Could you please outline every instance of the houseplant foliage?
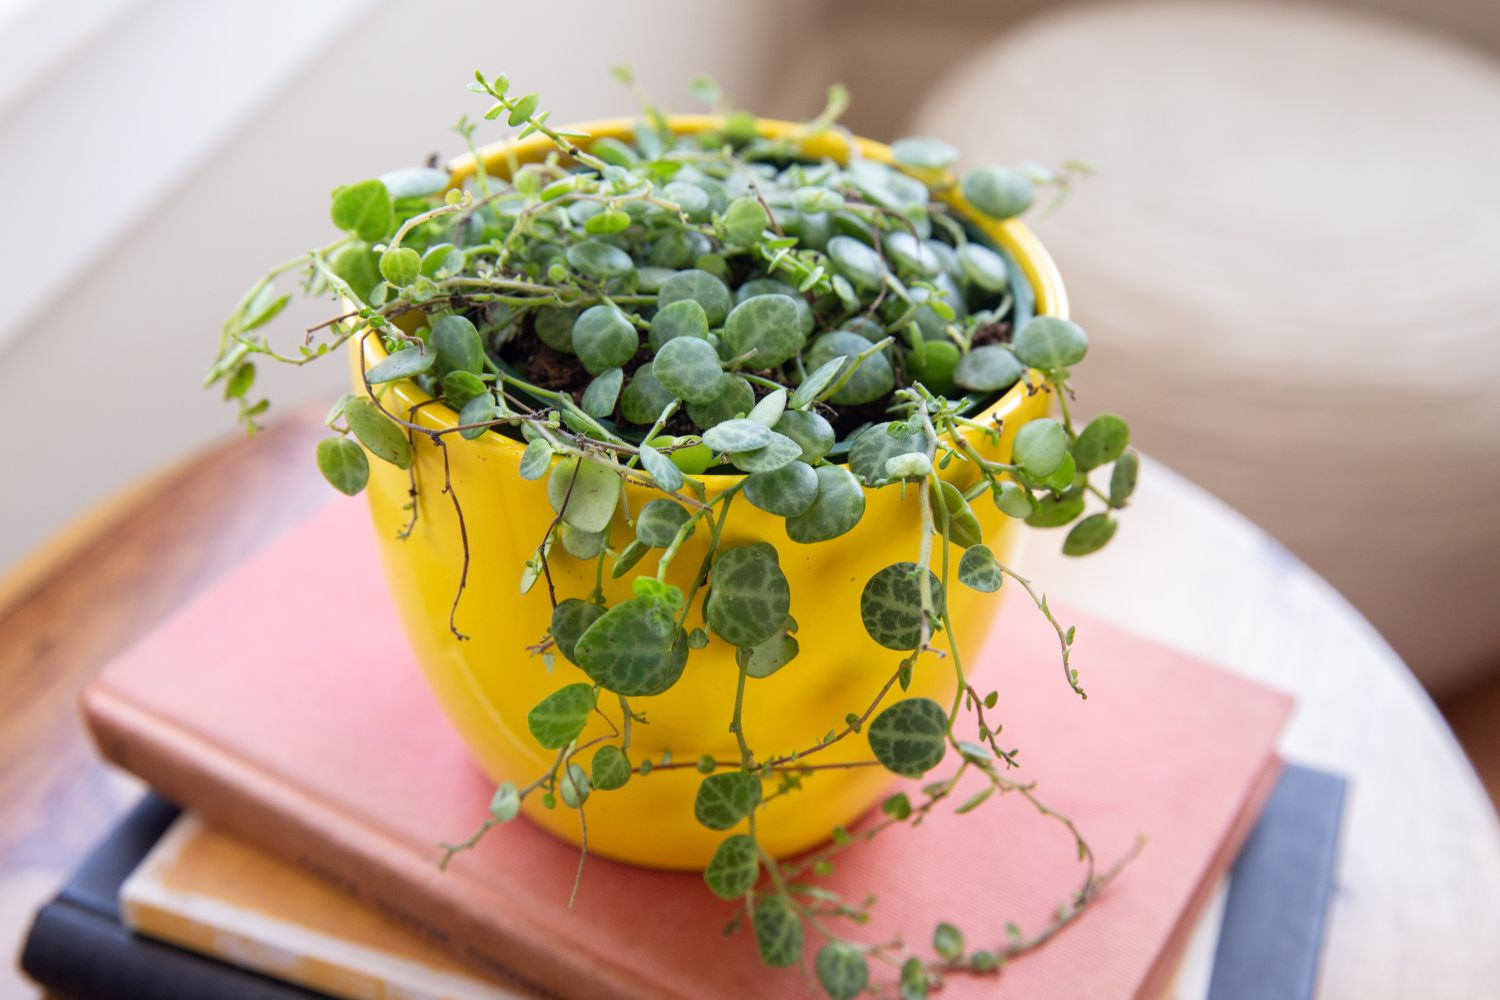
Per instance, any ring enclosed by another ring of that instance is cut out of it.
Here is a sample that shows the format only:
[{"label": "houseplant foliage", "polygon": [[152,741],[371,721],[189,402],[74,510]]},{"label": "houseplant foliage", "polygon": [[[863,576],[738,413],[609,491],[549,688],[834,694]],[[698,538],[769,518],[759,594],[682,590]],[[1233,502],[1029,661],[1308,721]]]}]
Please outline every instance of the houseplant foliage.
[{"label": "houseplant foliage", "polygon": [[[1110,414],[1075,423],[1069,378],[1089,346],[1083,330],[1066,319],[1038,314],[1024,274],[941,196],[957,188],[969,209],[1000,220],[1026,212],[1039,185],[1066,190],[1075,171],[985,166],[954,176],[955,149],[933,138],[904,139],[893,147],[895,167],[854,157],[846,164],[798,159],[796,137],[834,129],[846,96],[836,87],[824,112],[788,137],[767,139],[707,81],[694,86],[721,116],[719,128],[679,135],[649,102],[632,144],[553,127],[533,95],[477,72],[470,88],[491,102],[484,118],[550,139],[556,155],[491,177],[482,167],[462,186],[439,168],[414,168],[337,188],[330,212],[342,238],[280,265],[253,286],[225,324],[209,382],[221,384],[252,431],[268,403],[252,396],[258,359],[302,365],[364,338],[378,338],[386,354],[331,411],[315,460],[332,486],[349,495],[365,488],[372,460],[410,469],[417,436],[444,450],[493,433],[525,441],[518,474],[542,488],[556,516],[518,575],[523,592],[543,585],[555,610],[533,652],[578,666],[586,680],[560,684],[528,714],[532,738],[556,756],[545,773],[497,788],[486,823],[447,858],[518,814],[527,796],[578,814],[586,845],[586,803],[668,767],[702,772],[693,815],[725,836],[703,875],[711,892],[737,904],[731,926],[748,925],[767,966],[805,965],[833,998],[872,990],[871,962],[892,966],[902,996],[922,996],[948,973],[990,973],[1066,926],[1119,868],[1099,872],[1080,831],[1011,775],[1018,750],[1001,743],[996,692],[979,692],[965,675],[945,597],[958,586],[993,593],[1008,579],[1025,591],[1056,631],[1065,684],[1085,696],[1069,657],[1074,632],[1055,619],[1044,596],[987,548],[972,506],[985,503],[1036,528],[1065,528],[1064,552],[1084,556],[1110,541],[1139,468],[1124,421]],[[948,922],[935,928],[930,950],[900,942],[865,944],[841,929],[867,920],[870,901],[842,900],[817,883],[844,849],[945,806],[968,812],[998,793],[1021,795],[1074,838],[1085,875],[1049,925],[1027,934],[1012,925],[976,949]],[[772,754],[751,746],[741,714],[744,690],[796,660],[799,631],[828,625],[792,619],[789,585],[770,543],[720,544],[735,507],[747,504],[782,518],[790,541],[815,546],[853,529],[873,488],[916,494],[910,561],[889,565],[863,584],[859,624],[892,658],[869,668],[889,677],[873,702],[852,706],[818,744]],[[866,739],[873,759],[857,763],[925,781],[917,794],[892,794],[876,821],[793,863],[772,857],[756,837],[761,806],[796,787],[825,749],[852,737]],[[672,688],[696,652],[715,642],[733,647],[740,674],[735,703],[719,707],[740,749],[736,760],[633,759],[631,728],[650,723],[639,702]],[[975,416],[1016,384],[1055,399],[1058,416],[1025,423],[1006,463],[984,458],[971,442],[1001,433]],[[290,300],[275,285],[288,277],[344,306],[291,353],[274,347],[263,330]],[[409,379],[458,414],[457,426],[437,431],[386,405],[388,387]],[[946,661],[956,680],[952,703],[902,695],[922,658]],[[560,557],[594,563],[592,592],[557,593],[550,567]],[[694,535],[709,541],[688,589],[667,582],[667,569]],[[581,738],[605,704],[621,714],[606,736]],[[940,475],[957,464],[974,472],[974,485],[960,490]],[[632,511],[624,483],[650,486],[656,497]],[[631,580],[630,597],[608,603],[605,578]],[[713,493],[699,476],[735,472],[731,486]],[[958,781],[978,775],[979,791],[958,801]],[[470,555],[467,546],[452,606],[459,607]],[[445,485],[462,531],[462,499]],[[474,123],[457,126],[473,152]]]}]

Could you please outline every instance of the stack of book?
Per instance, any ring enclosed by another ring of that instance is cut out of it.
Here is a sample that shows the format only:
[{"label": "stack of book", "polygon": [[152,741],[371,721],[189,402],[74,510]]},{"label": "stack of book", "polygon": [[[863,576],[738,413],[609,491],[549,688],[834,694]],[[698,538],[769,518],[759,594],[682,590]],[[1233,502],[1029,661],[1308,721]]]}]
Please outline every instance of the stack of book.
[{"label": "stack of book", "polygon": [[[567,906],[578,854],[522,821],[506,824],[441,872],[439,841],[464,837],[485,817],[491,791],[421,683],[383,589],[366,516],[357,503],[336,502],[180,612],[102,674],[84,695],[85,718],[103,754],[156,788],[36,919],[22,962],[37,981],[63,997],[817,997],[817,986],[803,971],[761,969],[751,941],[719,933],[734,909],[708,893],[699,877],[589,859],[576,906]],[[943,996],[1307,998],[1315,987],[1322,923],[1333,878],[1343,781],[1279,761],[1274,744],[1291,706],[1286,697],[1100,623],[1081,623],[1074,656],[1089,682],[1090,700],[1082,704],[1055,678],[1055,636],[1018,601],[1008,602],[988,650],[1010,741],[1025,748],[1024,775],[1083,831],[1106,866],[1144,837],[1145,848],[1070,927],[992,977],[949,976]],[[934,815],[918,830],[897,829],[847,852],[828,884],[852,896],[877,895],[869,935],[923,944],[941,919],[1004,941],[1006,923],[1042,927],[1080,878],[1071,840],[1018,796],[1000,796],[966,816]]]}]

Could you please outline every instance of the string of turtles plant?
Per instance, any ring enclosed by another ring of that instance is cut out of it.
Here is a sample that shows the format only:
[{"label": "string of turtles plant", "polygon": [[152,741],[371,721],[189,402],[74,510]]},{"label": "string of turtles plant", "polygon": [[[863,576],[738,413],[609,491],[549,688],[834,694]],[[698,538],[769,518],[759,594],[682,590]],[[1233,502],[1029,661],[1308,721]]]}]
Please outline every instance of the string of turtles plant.
[{"label": "string of turtles plant", "polygon": [[[335,190],[331,217],[344,236],[276,267],[252,287],[225,324],[209,383],[220,383],[251,431],[269,404],[251,397],[257,357],[301,366],[356,338],[379,337],[389,355],[365,372],[365,393],[344,395],[329,415],[316,462],[335,489],[357,494],[369,479],[368,455],[414,473],[413,440],[423,435],[447,457],[448,441],[501,433],[525,439],[520,476],[541,481],[556,517],[522,571],[522,592],[544,580],[555,612],[534,653],[566,658],[589,678],[557,689],[529,712],[529,729],[554,763],[527,785],[501,784],[482,828],[446,850],[446,861],[516,815],[527,796],[577,811],[586,855],[585,802],[663,769],[694,768],[703,774],[693,810],[699,823],[727,834],[704,873],[710,891],[738,904],[730,928],[748,922],[767,966],[806,965],[831,998],[875,991],[870,963],[892,965],[901,997],[923,996],[948,974],[991,973],[1064,929],[1120,869],[1100,870],[1080,830],[1011,775],[1018,751],[1002,742],[996,692],[980,693],[965,674],[944,596],[956,585],[993,593],[1007,577],[1024,589],[1056,631],[1065,683],[1085,697],[1069,657],[1075,633],[1057,620],[1039,591],[986,547],[971,504],[986,503],[1037,528],[1069,526],[1063,551],[1084,556],[1110,541],[1139,468],[1124,421],[1109,414],[1075,425],[1069,377],[1088,349],[1084,331],[1066,319],[1036,315],[1032,290],[1014,261],[938,197],[956,183],[970,206],[994,220],[1026,212],[1039,185],[1065,191],[1082,168],[979,166],[954,179],[955,149],[933,138],[908,138],[893,145],[895,168],[857,155],[844,164],[798,158],[803,139],[835,127],[848,98],[834,87],[826,111],[791,134],[768,140],[706,80],[694,88],[722,116],[722,128],[679,136],[649,101],[632,143],[552,127],[535,94],[515,95],[506,77],[477,74],[469,88],[492,101],[484,117],[548,137],[556,150],[542,162],[511,164],[507,180],[478,171],[463,188],[434,167],[402,170]],[[1047,925],[1028,934],[1012,924],[973,949],[955,925],[938,924],[928,955],[899,940],[868,945],[845,930],[868,921],[872,899],[846,900],[819,883],[841,852],[898,825],[918,825],[976,775],[983,781],[954,811],[971,812],[994,795],[1017,794],[1073,837],[1084,876]],[[742,713],[745,689],[797,657],[788,584],[770,543],[720,544],[736,500],[782,517],[790,540],[813,545],[848,533],[864,513],[866,487],[916,492],[913,559],[881,569],[862,589],[862,625],[894,657],[882,689],[813,745],[770,757],[752,747]],[[734,705],[723,707],[740,751],[737,760],[632,760],[631,729],[647,721],[630,700],[668,691],[694,651],[718,640],[734,646],[740,673]],[[882,818],[856,833],[834,829],[829,846],[794,864],[773,859],[757,838],[760,809],[818,768],[864,766],[928,782],[884,801]],[[1015,383],[1055,398],[1060,419],[1036,418],[1020,428],[1008,463],[985,459],[974,440],[998,441],[1000,427],[974,416]],[[261,332],[290,300],[275,284],[287,276],[348,306],[285,354]],[[386,388],[408,379],[460,414],[457,427],[436,431],[387,406]],[[923,658],[947,660],[956,682],[952,703],[901,696]],[[597,564],[591,593],[559,596],[548,568],[559,544],[568,557]],[[695,534],[709,541],[687,592],[667,582],[668,569]],[[862,733],[875,760],[825,764],[818,753]],[[581,740],[587,720],[614,702],[620,713],[607,735]],[[602,581],[634,573],[631,598],[607,605]],[[660,492],[632,516],[623,499],[626,481]],[[938,474],[958,464],[974,471],[974,485],[961,491]],[[715,494],[697,477],[712,469],[742,474]],[[622,516],[634,529],[628,545],[611,547],[609,530]],[[473,152],[476,124],[461,118],[456,129]],[[450,480],[444,484],[463,532],[463,508]],[[806,958],[808,929],[825,942]]]}]

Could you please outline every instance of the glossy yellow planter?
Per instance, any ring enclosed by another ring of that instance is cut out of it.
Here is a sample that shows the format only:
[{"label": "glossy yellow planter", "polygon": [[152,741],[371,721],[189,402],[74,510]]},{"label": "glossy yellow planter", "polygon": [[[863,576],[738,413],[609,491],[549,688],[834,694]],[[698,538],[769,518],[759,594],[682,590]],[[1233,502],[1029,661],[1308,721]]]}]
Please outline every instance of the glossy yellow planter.
[{"label": "glossy yellow planter", "polygon": [[[416,443],[417,527],[405,541],[396,537],[408,518],[408,474],[373,461],[369,495],[386,575],[416,655],[436,696],[478,761],[491,778],[525,784],[549,769],[555,755],[535,744],[527,729],[526,714],[544,695],[587,677],[559,656],[551,672],[527,651],[548,629],[551,607],[545,581],[521,596],[520,573],[554,518],[542,482],[518,476],[521,445],[493,432],[473,442],[447,436],[450,480],[462,507],[472,560],[455,623],[470,639],[461,642],[448,631],[449,611],[462,566],[460,535],[439,449],[419,435]],[[896,668],[901,655],[878,646],[861,627],[858,603],[863,585],[878,569],[918,558],[918,495],[893,486],[868,493],[867,511],[855,529],[832,541],[805,546],[788,540],[782,519],[737,502],[722,539],[729,546],[763,539],[775,545],[790,586],[801,654],[778,673],[748,683],[743,719],[749,741],[763,756],[807,748],[843,724],[846,712],[863,710]],[[691,767],[635,776],[623,789],[592,794],[586,804],[589,850],[628,862],[674,869],[702,868],[726,834],[699,826],[691,808],[700,775]],[[705,649],[692,652],[681,680],[665,694],[631,701],[650,723],[634,725],[630,759],[738,759],[737,743],[728,729],[738,675],[731,646],[713,638]],[[764,808],[756,833],[768,850],[781,857],[812,847],[868,810],[888,789],[891,777],[879,767],[814,772],[803,779],[801,790],[777,798]],[[1039,312],[1065,316],[1067,301],[1054,266],[1033,235],[1016,222],[979,226],[1016,257],[1036,291]],[[1046,411],[1049,396],[1017,386],[994,405],[983,419],[1004,421],[998,448],[977,435],[974,444],[992,459],[1006,460],[1017,428]],[[954,585],[948,596],[962,651],[970,661],[986,636],[997,598]],[[549,563],[559,597],[586,597],[594,582],[594,561],[575,560],[556,545]],[[924,657],[907,694],[951,700],[955,681],[950,661]],[[973,505],[990,544],[1003,559],[1013,549],[1021,527],[984,502]],[[552,148],[541,136],[483,152],[491,173],[544,157]],[[525,815],[563,839],[578,841],[578,815],[561,805],[549,812],[534,794],[526,800]],[[668,580],[686,590],[704,552],[701,531],[673,562]],[[818,764],[872,759],[864,738],[856,735],[818,754]],[[385,396],[387,408],[401,413],[430,399],[412,383],[398,383]],[[806,156],[845,159],[849,152],[842,137],[826,134],[804,142]],[[439,429],[457,425],[455,412],[435,402],[418,410],[419,425]],[[594,136],[630,137],[633,123],[621,120],[581,126]],[[680,117],[672,125],[683,132],[716,127],[713,117]],[[372,336],[351,362],[370,365],[385,355]],[[610,604],[631,596],[629,574],[605,587]],[[887,146],[855,139],[863,156],[889,162]],[[631,485],[626,492],[630,511],[639,511],[653,492]],[[634,533],[618,515],[610,544],[622,547]],[[763,121],[762,132],[775,136],[798,128],[791,123]],[[732,476],[705,476],[710,496],[734,482]],[[599,706],[619,724],[619,707],[605,694]],[[610,731],[596,716],[581,740]],[[975,478],[954,462],[954,481],[962,487]],[[472,171],[472,162],[454,164],[456,179]],[[649,555],[642,571],[655,572]]]}]

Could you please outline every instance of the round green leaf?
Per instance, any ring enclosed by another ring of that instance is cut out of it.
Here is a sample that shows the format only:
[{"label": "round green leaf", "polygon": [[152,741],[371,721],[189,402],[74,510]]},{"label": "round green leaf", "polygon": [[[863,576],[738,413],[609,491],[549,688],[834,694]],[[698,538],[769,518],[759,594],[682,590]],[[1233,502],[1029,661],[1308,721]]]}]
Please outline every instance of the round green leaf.
[{"label": "round green leaf", "polygon": [[797,462],[802,450],[800,445],[791,439],[773,431],[770,440],[764,445],[753,450],[732,452],[729,456],[731,463],[745,473],[757,473],[774,471]]},{"label": "round green leaf", "polygon": [[622,486],[621,478],[612,470],[593,461],[568,456],[554,464],[547,485],[548,500],[554,511],[560,514],[565,522],[582,531],[598,533],[607,530],[617,506]]},{"label": "round green leaf", "polygon": [[774,895],[755,901],[752,923],[762,963],[770,967],[783,968],[797,964],[801,959],[804,943],[804,932],[800,917],[784,896]]},{"label": "round green leaf", "polygon": [[812,505],[802,514],[787,519],[787,534],[794,541],[801,543],[814,543],[837,537],[851,530],[858,522],[865,510],[865,497],[858,480],[846,467],[829,465],[819,467],[814,470],[818,480],[818,493]]},{"label": "round green leaf", "polygon": [[1071,556],[1082,556],[1090,554],[1100,549],[1111,540],[1116,530],[1118,522],[1108,513],[1096,513],[1082,519],[1070,530],[1064,541],[1063,554]]},{"label": "round green leaf", "polygon": [[1116,459],[1111,473],[1109,493],[1109,504],[1115,508],[1123,508],[1135,490],[1139,468],[1139,457],[1134,451],[1127,451]]},{"label": "round green leaf", "polygon": [[528,443],[522,454],[518,470],[521,477],[529,481],[538,480],[548,472],[554,452],[548,441],[539,438]]},{"label": "round green leaf", "polygon": [[715,830],[726,830],[735,826],[747,817],[760,802],[762,792],[760,778],[742,770],[707,775],[700,784],[695,797],[694,810],[695,817],[702,825]]},{"label": "round green leaf", "polygon": [[1032,182],[1020,171],[1006,167],[989,165],[974,168],[964,174],[960,184],[963,195],[979,212],[996,219],[1009,219],[1026,211],[1032,204],[1034,193]]},{"label": "round green leaf", "polygon": [[592,685],[580,682],[568,685],[548,695],[528,712],[527,725],[533,736],[543,748],[552,750],[563,749],[580,734],[594,706],[595,696]]},{"label": "round green leaf", "polygon": [[[903,562],[885,567],[872,576],[863,589],[860,599],[860,613],[866,630],[875,641],[886,648],[903,651],[915,650],[921,640],[922,612],[919,570],[915,563]],[[923,570],[928,574],[934,621],[944,610],[944,591],[941,583],[930,570]]]},{"label": "round green leaf", "polygon": [[880,256],[872,247],[850,236],[841,235],[830,238],[825,249],[836,271],[845,277],[857,288],[868,292],[878,290],[883,282],[886,269]]},{"label": "round green leaf", "polygon": [[587,799],[591,790],[589,778],[580,764],[569,762],[560,777],[558,783],[558,796],[568,808],[579,808]]},{"label": "round green leaf", "polygon": [[801,648],[795,637],[782,630],[765,642],[753,647],[742,647],[737,650],[737,659],[749,677],[760,678],[770,676],[797,656]]},{"label": "round green leaf", "polygon": [[320,440],[316,450],[317,465],[327,481],[339,491],[350,496],[358,494],[365,488],[369,477],[369,465],[364,451],[357,442],[346,437],[340,436]]},{"label": "round green leaf", "polygon": [[708,334],[708,322],[706,313],[698,302],[692,299],[684,299],[670,304],[658,310],[651,322],[648,334],[648,342],[653,352],[658,352],[667,341],[680,337],[691,337],[706,341]]},{"label": "round green leaf", "polygon": [[478,375],[484,373],[484,349],[480,335],[472,322],[463,316],[451,314],[439,318],[433,324],[430,337],[430,344],[436,353],[439,365],[443,371],[465,371]]},{"label": "round green leaf", "polygon": [[[670,545],[683,525],[687,524],[691,517],[687,509],[675,501],[668,499],[656,499],[648,502],[642,509],[636,523],[636,534],[640,541],[649,546],[660,548],[665,548]],[[693,534],[691,528],[687,536]]]},{"label": "round green leaf", "polygon": [[950,166],[957,161],[959,153],[954,146],[940,139],[921,136],[914,136],[896,140],[891,147],[892,158],[899,164],[922,169],[942,169]]},{"label": "round green leaf", "polygon": [[608,532],[583,532],[564,522],[560,527],[560,538],[567,553],[577,559],[586,560],[596,558],[607,546]]},{"label": "round green leaf", "polygon": [[734,900],[744,895],[754,886],[759,874],[759,855],[754,839],[746,834],[735,834],[727,838],[719,845],[704,872],[705,881],[712,892],[721,899],[728,901]]},{"label": "round green leaf", "polygon": [[812,332],[816,324],[811,308],[805,297],[792,286],[772,278],[757,278],[745,282],[735,289],[734,296],[736,303],[740,303],[752,297],[770,294],[782,295],[791,301],[798,314],[799,328],[804,336]]},{"label": "round green leaf", "polygon": [[691,434],[674,438],[657,438],[656,441],[671,446],[670,459],[682,472],[691,475],[696,475],[706,470],[714,462],[714,452],[698,437]]},{"label": "round green leaf", "polygon": [[652,365],[642,365],[631,377],[621,394],[619,403],[620,415],[626,422],[648,426],[653,424],[675,397],[673,393],[666,389],[657,378]]},{"label": "round green leaf", "polygon": [[444,375],[442,382],[442,394],[450,405],[460,411],[473,398],[488,395],[489,389],[482,379],[468,371],[452,371]]},{"label": "round green leaf", "polygon": [[556,306],[547,306],[537,309],[533,321],[533,328],[539,339],[545,344],[555,350],[570,354],[574,353],[572,345],[572,331],[578,315],[575,310]]},{"label": "round green leaf", "polygon": [[811,464],[815,463],[829,453],[835,443],[835,432],[831,424],[819,414],[806,410],[788,410],[782,414],[772,429],[778,433],[790,438],[801,446],[800,461]]},{"label": "round green leaf", "polygon": [[392,285],[398,287],[405,287],[413,283],[420,273],[421,258],[417,251],[406,247],[384,250],[379,259],[378,266],[381,276]]},{"label": "round green leaf", "polygon": [[1061,423],[1051,418],[1040,418],[1028,422],[1019,429],[1013,444],[1012,461],[1035,479],[1044,479],[1057,471],[1068,454],[1068,439],[1066,431]]},{"label": "round green leaf", "polygon": [[934,932],[933,947],[937,954],[946,959],[954,961],[960,958],[964,951],[964,937],[961,931],[951,923],[941,922],[936,927]]},{"label": "round green leaf", "polygon": [[1062,462],[1056,470],[1042,481],[1042,485],[1055,492],[1063,492],[1071,486],[1077,474],[1077,467],[1073,454],[1069,453],[1064,455]]},{"label": "round green leaf", "polygon": [[487,391],[467,400],[459,414],[459,424],[465,427],[457,432],[464,440],[473,440],[484,434],[488,428],[483,426],[496,418],[496,410],[493,396]]},{"label": "round green leaf", "polygon": [[623,381],[623,371],[619,367],[606,370],[590,382],[581,397],[580,405],[584,412],[594,417],[603,418],[611,415],[619,398]]},{"label": "round green leaf", "polygon": [[[706,429],[728,420],[743,416],[755,405],[755,396],[750,384],[743,376],[730,375],[723,384],[723,389],[713,400],[703,403],[689,401],[687,407],[689,417],[698,427]],[[680,343],[694,343],[683,338]],[[704,448],[712,454],[711,448]]]},{"label": "round green leaf", "polygon": [[889,460],[901,455],[920,454],[931,460],[936,455],[936,442],[923,428],[915,433],[892,434],[891,430],[909,430],[905,424],[888,421],[867,427],[856,435],[849,448],[849,469],[869,486],[889,480],[886,467]]},{"label": "round green leaf", "polygon": [[1122,454],[1129,441],[1129,429],[1124,420],[1114,414],[1101,414],[1090,422],[1079,435],[1072,451],[1078,469],[1085,472],[1114,461]]},{"label": "round green leaf", "polygon": [[642,466],[660,488],[667,491],[675,491],[682,487],[684,480],[682,472],[672,460],[644,442],[640,447],[640,458]]},{"label": "round green leaf", "polygon": [[900,968],[898,987],[900,1000],[925,1000],[929,995],[932,984],[921,960],[914,956],[905,960]]},{"label": "round green leaf", "polygon": [[585,631],[604,614],[606,609],[601,605],[574,598],[566,598],[555,607],[551,616],[550,629],[556,647],[568,661],[576,664],[575,653],[576,644]]},{"label": "round green leaf", "polygon": [[681,675],[687,659],[686,633],[676,625],[675,617],[659,601],[635,598],[610,608],[582,634],[575,647],[576,663],[596,682],[607,690],[628,696],[646,696],[659,694],[671,687]]},{"label": "round green leaf", "polygon": [[367,243],[380,241],[395,228],[393,199],[390,192],[380,180],[368,180],[338,188],[333,195],[331,210],[332,221],[339,229],[352,233]]},{"label": "round green leaf", "polygon": [[629,213],[616,209],[606,209],[591,216],[587,219],[584,226],[585,232],[591,235],[612,235],[622,232],[629,227],[631,220]]},{"label": "round green leaf", "polygon": [[411,377],[432,370],[438,358],[434,351],[415,345],[392,353],[366,371],[365,378],[372,385],[385,383]]},{"label": "round green leaf", "polygon": [[515,785],[510,782],[505,782],[497,787],[490,804],[490,813],[497,822],[507,822],[515,818],[519,813],[521,802],[521,797]]},{"label": "round green leaf", "polygon": [[369,301],[375,287],[381,281],[375,256],[365,244],[354,244],[343,248],[332,260],[331,268],[335,275],[348,284],[353,292],[363,301]]},{"label": "round green leaf", "polygon": [[1032,514],[1026,517],[1026,523],[1031,526],[1040,528],[1055,527],[1071,522],[1081,514],[1085,506],[1085,500],[1080,491],[1079,495],[1065,495],[1061,497],[1045,496],[1036,501],[1036,507]]},{"label": "round green leaf", "polygon": [[723,324],[733,304],[731,293],[723,281],[707,271],[694,269],[679,272],[664,280],[658,293],[657,303],[659,309],[685,299],[694,300],[704,309],[710,328]]},{"label": "round green leaf", "polygon": [[651,366],[654,377],[664,389],[691,404],[711,404],[725,392],[728,380],[716,351],[707,341],[691,337],[678,337],[667,342],[659,349]]},{"label": "round green leaf", "polygon": [[976,517],[959,489],[952,483],[942,481],[939,486],[933,486],[929,481],[929,495],[932,502],[934,521],[939,535],[946,533],[947,540],[964,548],[983,542],[983,533]]},{"label": "round green leaf", "polygon": [[813,468],[801,461],[793,461],[773,470],[751,474],[745,479],[744,492],[747,500],[756,507],[782,517],[794,517],[805,512],[815,500],[818,490],[818,478]]},{"label": "round green leaf", "polygon": [[924,342],[920,358],[914,350],[907,355],[906,362],[911,380],[919,382],[935,394],[950,396],[954,395],[956,370],[964,357],[957,346],[948,340],[931,340]]},{"label": "round green leaf", "polygon": [[619,309],[611,305],[602,304],[591,307],[580,314],[573,326],[571,343],[580,360],[591,375],[597,375],[610,368],[621,367],[633,357],[639,348],[639,337],[635,328]]},{"label": "round green leaf", "polygon": [[869,973],[867,960],[861,952],[846,942],[831,940],[820,949],[815,960],[815,971],[819,982],[831,1000],[852,1000],[864,991],[868,983]]},{"label": "round green leaf", "polygon": [[446,170],[427,167],[407,167],[387,172],[379,178],[394,199],[422,198],[443,192],[450,185],[450,173]]},{"label": "round green leaf", "polygon": [[755,197],[742,197],[734,200],[726,208],[721,221],[724,234],[729,243],[741,246],[753,245],[761,236],[768,222],[767,213]]},{"label": "round green leaf", "polygon": [[703,441],[716,452],[734,452],[754,450],[770,443],[773,433],[765,424],[746,418],[725,420],[704,432]]},{"label": "round green leaf", "polygon": [[411,466],[413,455],[412,447],[406,431],[386,417],[371,400],[365,397],[348,398],[344,405],[345,418],[356,437],[375,456],[401,469],[406,469]]},{"label": "round green leaf", "polygon": [[1076,323],[1059,317],[1042,315],[1033,317],[1022,325],[1013,338],[1012,348],[1017,358],[1028,366],[1041,369],[1055,369],[1075,365],[1085,357],[1088,345],[1086,333]]},{"label": "round green leaf", "polygon": [[1009,270],[1004,259],[990,248],[971,241],[958,249],[957,258],[964,277],[973,284],[986,291],[998,293],[1003,291],[1008,287],[1010,279]]},{"label": "round green leaf", "polygon": [[634,262],[626,251],[599,240],[584,240],[569,247],[565,254],[568,264],[577,271],[590,277],[603,280],[625,277],[635,270]]},{"label": "round green leaf", "polygon": [[733,358],[755,351],[745,364],[751,369],[769,369],[784,363],[799,351],[805,341],[794,300],[781,294],[751,296],[732,309],[725,322],[725,341]]},{"label": "round green leaf", "polygon": [[[830,397],[833,402],[849,406],[860,405],[878,400],[891,392],[895,384],[894,370],[886,352],[882,351],[869,356],[859,363],[842,387]],[[820,335],[805,353],[805,363],[810,367],[818,367],[830,360],[841,356],[849,360],[842,366],[839,378],[854,363],[853,359],[872,345],[861,336],[847,331],[836,331]]]},{"label": "round green leaf", "polygon": [[693,221],[707,221],[710,208],[709,198],[703,189],[692,183],[684,181],[674,181],[664,186],[662,193],[666,199],[675,203],[681,211]]},{"label": "round green leaf", "polygon": [[941,262],[934,251],[922,240],[906,230],[897,230],[883,236],[882,248],[888,259],[897,266],[903,275],[920,279],[931,279],[941,271]]},{"label": "round green leaf", "polygon": [[591,781],[594,788],[601,791],[617,790],[627,784],[632,775],[632,768],[628,756],[620,747],[613,744],[605,744],[596,751],[591,763]]},{"label": "round green leaf", "polygon": [[979,392],[991,392],[1007,388],[1019,380],[1026,370],[1009,348],[992,344],[974,348],[960,359],[953,373],[954,382],[963,388]]},{"label": "round green leaf", "polygon": [[710,571],[710,592],[706,604],[706,615],[709,627],[724,640],[736,646],[755,646],[767,641],[782,629],[790,606],[790,593],[788,583],[779,566],[775,549],[766,542],[723,549],[714,561]]},{"label": "round green leaf", "polygon": [[997,508],[1010,517],[1023,519],[1028,517],[1036,510],[1036,503],[1028,490],[1016,483],[1007,480],[991,490]]},{"label": "round green leaf", "polygon": [[1003,582],[1003,575],[990,548],[982,543],[967,547],[960,559],[957,576],[960,582],[977,591],[991,593],[999,590]]},{"label": "round green leaf", "polygon": [[867,736],[873,754],[888,770],[905,777],[919,777],[942,761],[947,749],[946,741],[948,720],[943,708],[930,698],[909,698],[894,703],[878,714],[868,727]]}]

